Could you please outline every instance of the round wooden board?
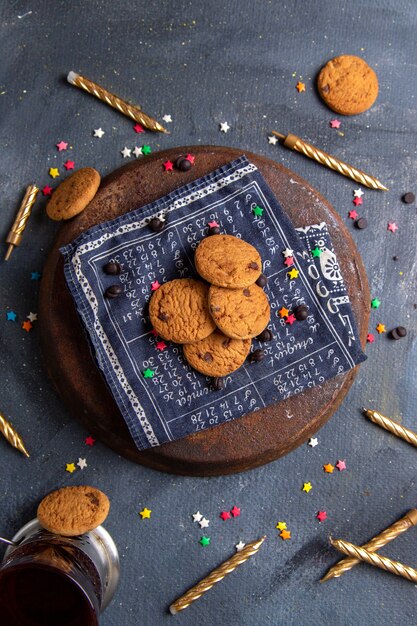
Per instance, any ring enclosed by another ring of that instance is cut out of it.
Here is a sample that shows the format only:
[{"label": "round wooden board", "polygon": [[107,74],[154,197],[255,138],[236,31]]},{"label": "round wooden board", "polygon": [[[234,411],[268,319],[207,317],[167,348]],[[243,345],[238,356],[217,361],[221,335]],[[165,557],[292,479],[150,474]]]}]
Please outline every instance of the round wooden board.
[{"label": "round wooden board", "polygon": [[[185,475],[219,475],[242,471],[273,461],[303,443],[323,425],[340,405],[356,375],[356,368],[309,391],[215,428],[142,452],[137,450],[121,415],[91,355],[88,343],[64,279],[62,258],[58,250],[92,225],[105,221],[144,205],[240,156],[244,151],[224,147],[192,146],[166,150],[130,163],[105,178],[96,196],[84,212],[62,226],[44,269],[40,292],[39,319],[42,350],[49,374],[58,392],[73,414],[93,436],[132,461],[160,470]],[[245,152],[249,159],[256,164],[296,227],[325,221],[328,226],[347,286],[353,309],[359,327],[361,344],[365,345],[368,325],[370,296],[366,274],[358,251],[345,225],[330,204],[304,180],[282,166],[264,157]],[[164,173],[162,163],[189,152],[196,156],[195,165],[189,172]]]}]

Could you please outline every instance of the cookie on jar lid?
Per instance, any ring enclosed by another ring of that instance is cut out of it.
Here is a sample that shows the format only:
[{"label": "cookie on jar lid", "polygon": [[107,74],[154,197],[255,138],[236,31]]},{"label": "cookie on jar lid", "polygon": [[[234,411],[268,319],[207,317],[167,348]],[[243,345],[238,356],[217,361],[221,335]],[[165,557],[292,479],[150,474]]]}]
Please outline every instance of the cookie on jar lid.
[{"label": "cookie on jar lid", "polygon": [[37,512],[37,518],[42,527],[53,533],[65,536],[77,536],[97,528],[107,517],[110,507],[110,503],[106,495],[98,489],[90,486],[70,486],[54,491],[47,495],[40,503]]},{"label": "cookie on jar lid", "polygon": [[228,289],[211,285],[209,292],[209,309],[216,325],[225,335],[232,338],[241,339],[253,338],[261,333],[267,326],[270,319],[270,308],[268,299],[263,289],[255,284],[241,289]]},{"label": "cookie on jar lid", "polygon": [[372,106],[378,95],[378,78],[373,69],[362,58],[351,55],[343,55],[331,59],[321,70],[318,76],[317,84],[320,95],[329,108],[342,115],[354,115],[362,113]]},{"label": "cookie on jar lid", "polygon": [[95,169],[86,167],[76,171],[75,173],[65,179],[55,190],[46,207],[47,215],[53,220],[57,221],[70,219],[84,210],[94,197],[100,185],[100,175]]},{"label": "cookie on jar lid", "polygon": [[250,351],[251,343],[250,339],[243,340],[226,337],[223,333],[216,329],[213,333],[203,340],[190,344],[185,345],[183,348],[184,355],[189,365],[199,372],[207,376],[216,378],[226,376],[241,367]]},{"label": "cookie on jar lid", "polygon": [[224,288],[243,288],[252,285],[260,276],[262,269],[262,262],[259,252],[250,244],[236,237],[230,235],[216,234],[202,240],[195,251],[195,263],[197,272],[210,283]]}]

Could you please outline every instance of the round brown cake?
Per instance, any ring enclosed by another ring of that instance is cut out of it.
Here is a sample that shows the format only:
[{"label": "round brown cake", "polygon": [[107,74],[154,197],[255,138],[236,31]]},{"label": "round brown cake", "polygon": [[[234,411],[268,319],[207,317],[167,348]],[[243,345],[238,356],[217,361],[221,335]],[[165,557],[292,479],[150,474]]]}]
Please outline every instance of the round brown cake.
[{"label": "round brown cake", "polygon": [[[221,475],[246,470],[274,460],[302,444],[320,428],[340,405],[355,377],[357,368],[303,393],[225,424],[149,450],[139,452],[98,368],[95,364],[83,329],[64,279],[63,262],[59,249],[91,226],[111,219],[146,204],[242,155],[243,151],[225,147],[193,146],[166,150],[130,163],[104,178],[96,196],[83,212],[62,226],[44,269],[40,292],[39,319],[43,355],[50,376],[58,392],[75,417],[80,420],[90,433],[120,454],[136,462],[159,470],[188,475]],[[326,221],[347,287],[354,314],[358,324],[362,346],[366,343],[370,295],[365,271],[356,247],[345,225],[330,204],[304,180],[272,160],[246,152],[247,157],[257,166],[296,227]],[[163,176],[163,162],[176,159],[187,152],[195,155],[195,165],[186,172],[176,171],[173,176]]]}]

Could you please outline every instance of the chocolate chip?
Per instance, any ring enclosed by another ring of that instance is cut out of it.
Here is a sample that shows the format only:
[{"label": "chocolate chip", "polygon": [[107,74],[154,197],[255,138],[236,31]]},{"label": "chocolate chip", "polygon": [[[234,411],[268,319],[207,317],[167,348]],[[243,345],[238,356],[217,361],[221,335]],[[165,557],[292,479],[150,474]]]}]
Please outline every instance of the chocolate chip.
[{"label": "chocolate chip", "polygon": [[399,256],[396,255],[393,257],[392,258],[393,261],[397,261],[399,260]]},{"label": "chocolate chip", "polygon": [[187,159],[183,156],[181,156],[176,159],[175,163],[175,167],[181,171],[184,171],[182,172],[188,171],[192,166],[192,162]]},{"label": "chocolate chip", "polygon": [[123,289],[121,285],[115,284],[116,285],[112,285],[106,289],[105,294],[104,294],[106,298],[111,299],[117,298],[123,291]]},{"label": "chocolate chip", "polygon": [[246,288],[246,289],[243,290],[243,294],[247,297],[250,297],[251,293],[250,295],[250,290]]},{"label": "chocolate chip", "polygon": [[211,362],[213,361],[213,357],[211,353],[207,352],[203,355],[203,360],[207,362]]},{"label": "chocolate chip", "polygon": [[267,328],[266,327],[256,338],[261,342],[267,342],[272,340],[273,338],[273,334],[271,330]]},{"label": "chocolate chip", "polygon": [[296,319],[300,321],[304,321],[308,316],[309,312],[309,307],[304,304],[296,306],[293,310],[293,313]]},{"label": "chocolate chip", "polygon": [[210,227],[208,231],[207,236],[217,235],[221,232],[219,227]]},{"label": "chocolate chip", "polygon": [[219,312],[221,309],[221,307],[217,306],[212,306],[211,309],[212,312]]},{"label": "chocolate chip", "polygon": [[262,288],[266,286],[268,282],[268,278],[263,274],[261,274],[257,280],[256,283],[258,286]]},{"label": "chocolate chip", "polygon": [[356,228],[360,229],[364,229],[368,226],[368,222],[366,218],[359,218],[355,223]]},{"label": "chocolate chip", "polygon": [[119,275],[121,272],[121,267],[119,263],[113,262],[108,262],[108,263],[104,265],[103,270],[106,274],[111,275]]},{"label": "chocolate chip", "polygon": [[264,358],[265,354],[263,350],[262,349],[258,349],[254,351],[249,355],[249,361],[252,363],[257,362],[261,362]]},{"label": "chocolate chip", "polygon": [[212,386],[213,390],[218,391],[223,389],[225,385],[223,378],[215,377],[217,378],[213,378],[212,382]]},{"label": "chocolate chip", "polygon": [[223,339],[222,345],[224,348],[228,348],[231,342],[231,340],[232,339],[228,338],[224,340]]},{"label": "chocolate chip", "polygon": [[259,267],[257,263],[256,262],[252,262],[250,263],[249,263],[247,267],[249,268],[247,269],[259,270]]},{"label": "chocolate chip", "polygon": [[152,231],[157,232],[161,232],[165,227],[165,221],[162,220],[156,217],[155,217],[150,220],[149,225]]},{"label": "chocolate chip", "polygon": [[392,330],[390,334],[391,338],[395,340],[399,340],[407,335],[407,331],[405,327],[399,326],[398,327]]},{"label": "chocolate chip", "polygon": [[328,85],[327,84],[322,87],[322,92],[326,94],[328,93],[330,89]]},{"label": "chocolate chip", "polygon": [[414,202],[415,200],[415,194],[411,192],[406,192],[402,197],[402,201],[405,203],[410,204]]},{"label": "chocolate chip", "polygon": [[162,321],[167,321],[169,320],[169,316],[166,313],[162,312],[158,315],[158,319],[160,319]]}]

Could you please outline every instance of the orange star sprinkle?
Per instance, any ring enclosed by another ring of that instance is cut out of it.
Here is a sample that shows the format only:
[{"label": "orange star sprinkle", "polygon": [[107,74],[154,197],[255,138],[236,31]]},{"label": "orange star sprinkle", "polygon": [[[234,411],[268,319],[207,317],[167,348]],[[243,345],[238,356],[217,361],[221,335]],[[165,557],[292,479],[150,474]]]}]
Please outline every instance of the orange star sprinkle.
[{"label": "orange star sprinkle", "polygon": [[30,332],[30,331],[32,328],[32,323],[28,320],[22,323],[22,327],[26,332]]},{"label": "orange star sprinkle", "polygon": [[376,327],[377,332],[380,334],[385,333],[386,331],[385,325],[381,323],[379,323]]},{"label": "orange star sprinkle", "polygon": [[285,541],[286,540],[290,540],[291,538],[291,532],[287,530],[283,529],[279,536]]},{"label": "orange star sprinkle", "polygon": [[305,92],[305,84],[300,81],[296,84],[296,88],[299,93],[304,92]]},{"label": "orange star sprinkle", "polygon": [[289,314],[289,310],[287,308],[283,307],[282,306],[278,313],[281,318],[287,317]]},{"label": "orange star sprinkle", "polygon": [[330,464],[324,465],[323,464],[323,468],[326,473],[333,473],[334,469],[334,467],[333,465],[329,463]]}]

